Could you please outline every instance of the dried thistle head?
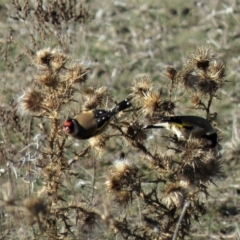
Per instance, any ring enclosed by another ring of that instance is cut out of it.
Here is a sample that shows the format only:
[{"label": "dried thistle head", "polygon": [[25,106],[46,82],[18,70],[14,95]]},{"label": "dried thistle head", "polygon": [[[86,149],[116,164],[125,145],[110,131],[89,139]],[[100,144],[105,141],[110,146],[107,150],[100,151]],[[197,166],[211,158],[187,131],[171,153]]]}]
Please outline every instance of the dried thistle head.
[{"label": "dried thistle head", "polygon": [[53,49],[55,50],[50,50],[50,48],[44,48],[46,49],[39,50],[36,54],[36,58],[34,62],[36,66],[40,67],[41,68],[48,68],[54,71],[57,71],[64,66],[68,59],[68,57],[59,50]]},{"label": "dried thistle head", "polygon": [[212,95],[218,90],[220,86],[219,85],[216,81],[214,81],[208,77],[208,76],[204,74],[204,75],[199,76],[199,80],[197,86],[197,91],[201,92],[201,93],[206,95],[208,94]]},{"label": "dried thistle head", "polygon": [[106,134],[102,133],[102,134],[97,135],[89,139],[89,143],[91,147],[98,156],[101,156],[106,145],[106,140],[107,142],[108,138]]},{"label": "dried thistle head", "polygon": [[85,101],[84,102],[82,108],[83,111],[86,111],[95,109],[99,106],[99,102],[98,99],[97,99],[94,97],[90,98],[89,98]]},{"label": "dried thistle head", "polygon": [[18,98],[18,106],[17,110],[20,115],[26,115],[39,114],[44,110],[43,107],[44,95],[42,91],[39,91],[34,89],[28,88],[23,94],[23,95]]},{"label": "dried thistle head", "polygon": [[59,69],[63,68],[66,63],[68,59],[68,57],[59,50],[54,49],[54,50],[51,51],[52,55],[51,62],[51,66],[54,71],[58,71]]},{"label": "dried thistle head", "polygon": [[128,160],[126,159],[119,159],[115,161],[113,167],[111,169],[111,175],[115,174],[120,176],[124,178],[129,175],[129,176],[133,177],[137,175],[139,170],[135,165]]},{"label": "dried thistle head", "polygon": [[181,151],[180,156],[182,160],[185,164],[188,164],[194,167],[194,168],[198,166],[199,161],[202,161],[202,157],[204,157],[205,153],[204,146],[206,145],[204,140],[196,138],[191,137],[186,141],[182,142],[184,143],[179,143],[181,144],[180,148],[182,152]]},{"label": "dried thistle head", "polygon": [[189,63],[193,64],[196,68],[200,69],[205,70],[209,67],[210,63],[210,62],[212,58],[210,55],[210,48],[208,47],[198,47],[197,49],[197,53],[193,53],[188,61]]},{"label": "dried thistle head", "polygon": [[86,99],[84,102],[83,106],[83,110],[89,110],[94,109],[98,106],[103,105],[103,103],[105,103],[109,97],[109,95],[107,87],[103,86],[98,88],[91,87],[87,87],[83,90],[83,94]]},{"label": "dried thistle head", "polygon": [[170,183],[165,187],[164,191],[164,195],[162,199],[163,203],[169,208],[174,208],[172,207],[180,208],[183,206],[186,198],[186,190],[183,188],[177,183]]},{"label": "dried thistle head", "polygon": [[150,115],[151,116],[155,114],[153,113],[156,113],[158,108],[162,101],[160,92],[156,91],[149,91],[144,94],[144,95],[142,103],[142,108],[145,116],[146,115]]},{"label": "dried thistle head", "polygon": [[46,87],[50,87],[54,89],[56,89],[57,85],[58,84],[60,80],[59,81],[59,76],[56,74],[51,73],[51,71],[47,71],[49,70],[45,71],[42,71],[38,77],[37,76],[37,81],[42,84],[46,86]]},{"label": "dried thistle head", "polygon": [[182,152],[180,155],[181,161],[182,159],[182,164],[181,168],[182,176],[187,178],[188,179],[192,181],[190,182],[196,185],[199,185],[200,181],[203,182],[210,182],[213,177],[217,177],[221,175],[221,163],[218,158],[214,151],[211,149],[206,145],[204,145],[204,140],[203,142],[198,139],[190,138],[186,143]]},{"label": "dried thistle head", "polygon": [[66,78],[67,79],[73,84],[78,83],[84,83],[86,82],[88,78],[88,74],[90,69],[89,68],[84,66],[83,64],[73,63],[72,65],[68,67],[67,71]]},{"label": "dried thistle head", "polygon": [[[223,176],[222,165],[222,163],[219,158],[215,156],[216,155],[211,152],[209,152],[205,157],[203,161],[202,168],[201,180],[204,182],[205,181],[210,181],[213,179],[211,178],[221,177]],[[204,178],[205,175],[205,180]]]},{"label": "dried thistle head", "polygon": [[118,159],[120,160],[116,160],[111,168],[108,176],[108,180],[106,182],[107,187],[110,192],[117,192],[123,190],[130,185],[135,183],[137,175],[138,175],[139,171],[139,169],[134,165],[126,159]]},{"label": "dried thistle head", "polygon": [[208,69],[208,72],[207,73],[210,79],[218,83],[218,84],[222,84],[224,82],[225,72],[225,64],[222,62],[218,60],[213,60],[210,65]]},{"label": "dried thistle head", "polygon": [[131,96],[137,100],[139,100],[148,92],[152,90],[153,86],[153,85],[150,78],[147,75],[141,74],[137,76],[136,76],[132,82],[131,93],[132,91]]},{"label": "dried thistle head", "polygon": [[210,56],[209,52],[209,48],[202,47],[197,49],[197,53],[191,55],[190,60],[189,58],[188,63],[184,68],[178,75],[177,78],[179,82],[183,83],[183,86],[192,90],[199,92],[203,95],[207,95],[214,96],[214,94],[219,88],[223,86],[223,83],[227,81],[224,80],[225,72],[225,64],[218,60],[214,56]]},{"label": "dried thistle head", "polygon": [[155,115],[160,114],[173,113],[174,107],[175,109],[175,104],[171,101],[163,100],[159,91],[150,91],[146,93],[145,92],[144,96],[139,103],[139,104],[141,107],[141,111],[145,117],[152,117]]},{"label": "dried thistle head", "polygon": [[50,64],[52,57],[52,53],[50,49],[51,48],[47,48],[39,50],[36,54],[36,58],[34,62],[37,66],[46,67],[50,66]]},{"label": "dried thistle head", "polygon": [[196,91],[196,87],[199,80],[199,77],[195,72],[194,68],[190,65],[191,66],[186,66],[180,71],[179,72],[176,77],[178,83],[182,85],[185,88],[189,89],[194,90]]}]

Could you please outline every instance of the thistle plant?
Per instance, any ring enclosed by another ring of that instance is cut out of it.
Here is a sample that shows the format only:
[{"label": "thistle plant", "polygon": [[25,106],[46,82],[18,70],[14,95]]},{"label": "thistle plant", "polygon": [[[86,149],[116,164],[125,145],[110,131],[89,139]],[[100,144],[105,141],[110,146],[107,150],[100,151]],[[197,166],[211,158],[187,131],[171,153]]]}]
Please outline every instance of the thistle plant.
[{"label": "thistle plant", "polygon": [[[20,211],[22,215],[32,220],[27,222],[34,227],[34,237],[47,237],[48,239],[81,238],[88,236],[94,238],[117,235],[123,239],[173,239],[182,239],[189,234],[193,221],[198,220],[207,211],[201,196],[210,197],[208,186],[213,184],[215,179],[223,175],[221,164],[221,154],[207,148],[202,140],[193,138],[179,141],[171,133],[158,130],[154,132],[142,129],[143,124],[160,115],[173,115],[181,104],[189,104],[196,115],[203,115],[217,128],[217,113],[213,112],[212,105],[218,97],[218,90],[222,88],[226,81],[224,77],[225,67],[221,60],[211,54],[209,48],[198,48],[181,70],[177,70],[172,67],[167,67],[165,75],[169,82],[169,92],[162,89],[146,75],[142,74],[129,81],[130,92],[126,93],[131,100],[133,106],[111,120],[110,126],[102,134],[85,141],[76,140],[63,133],[62,123],[69,115],[73,116],[80,111],[114,107],[116,100],[106,86],[95,86],[88,83],[88,75],[91,69],[80,62],[73,59],[59,50],[47,48],[38,51],[32,60],[34,68],[34,78],[32,82],[13,105],[15,114],[9,118],[13,126],[20,132],[19,137],[22,143],[21,154],[25,156],[25,160],[22,164],[22,169],[29,169],[34,172],[31,184],[36,193],[29,191],[29,196],[16,197],[12,194],[3,194],[2,199],[4,206],[11,207],[11,212]],[[31,118],[29,139],[36,141],[36,145],[30,145],[24,138],[25,126],[22,121],[27,118]],[[8,171],[12,179],[20,177],[14,174],[17,164],[14,160]],[[114,149],[118,148],[125,153],[116,159],[113,155]],[[1,153],[7,164],[9,153],[2,149]],[[6,114],[3,110],[2,121],[10,121],[5,118]],[[5,146],[11,142],[5,138]],[[178,98],[179,91],[183,97]]]}]

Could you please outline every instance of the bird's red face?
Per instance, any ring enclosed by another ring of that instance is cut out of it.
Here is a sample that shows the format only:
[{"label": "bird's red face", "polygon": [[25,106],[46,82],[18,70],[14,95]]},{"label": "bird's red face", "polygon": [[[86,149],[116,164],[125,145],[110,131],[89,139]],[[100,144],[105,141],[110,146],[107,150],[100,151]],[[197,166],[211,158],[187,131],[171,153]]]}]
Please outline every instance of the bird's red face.
[{"label": "bird's red face", "polygon": [[70,134],[74,132],[74,125],[71,119],[69,119],[65,121],[63,125],[63,130],[68,134]]}]

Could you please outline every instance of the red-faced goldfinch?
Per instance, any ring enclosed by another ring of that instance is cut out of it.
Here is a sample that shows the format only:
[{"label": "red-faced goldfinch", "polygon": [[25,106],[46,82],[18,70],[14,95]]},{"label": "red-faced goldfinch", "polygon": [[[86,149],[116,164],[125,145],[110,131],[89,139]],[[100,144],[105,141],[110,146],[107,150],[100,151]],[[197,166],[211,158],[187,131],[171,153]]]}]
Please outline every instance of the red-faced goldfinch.
[{"label": "red-faced goldfinch", "polygon": [[157,128],[164,128],[171,131],[172,132],[179,138],[177,139],[187,139],[191,136],[192,137],[204,139],[206,140],[210,148],[214,148],[218,145],[218,140],[217,133],[208,120],[201,117],[195,116],[160,116],[154,119],[157,121],[155,123],[146,125],[142,127],[142,129]]},{"label": "red-faced goldfinch", "polygon": [[80,113],[76,116],[65,121],[63,125],[64,127],[64,131],[68,134],[75,138],[82,140],[83,139],[88,139],[101,133],[105,130],[109,123],[112,117],[121,111],[125,110],[131,106],[130,100],[129,99],[125,99],[118,104],[113,108],[110,110],[98,109],[86,111],[84,111]]}]

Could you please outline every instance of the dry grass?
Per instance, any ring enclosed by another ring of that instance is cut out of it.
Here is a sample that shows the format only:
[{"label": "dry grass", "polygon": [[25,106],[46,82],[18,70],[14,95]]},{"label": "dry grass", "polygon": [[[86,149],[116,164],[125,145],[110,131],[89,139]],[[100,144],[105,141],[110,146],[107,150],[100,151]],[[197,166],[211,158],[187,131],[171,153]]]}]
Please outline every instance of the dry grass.
[{"label": "dry grass", "polygon": [[[126,2],[98,1],[77,3],[73,1],[53,1],[49,3],[38,1],[15,1],[1,4],[0,12],[8,11],[8,17],[2,13],[1,52],[5,59],[0,66],[2,72],[1,89],[0,169],[1,195],[0,239],[172,239],[175,231],[179,239],[239,239],[239,171],[238,167],[239,127],[238,104],[239,100],[238,67],[239,4],[235,1],[202,1],[198,3],[178,1],[177,5],[166,1],[136,1]],[[218,131],[222,148],[221,156],[211,152],[200,140],[192,139],[182,142],[163,130],[143,131],[140,126],[160,114],[166,115],[193,114],[208,118]],[[110,108],[129,95],[132,99],[133,107],[114,118],[105,133],[87,141],[81,141],[68,137],[62,130],[62,122],[82,110],[100,108]]]}]

